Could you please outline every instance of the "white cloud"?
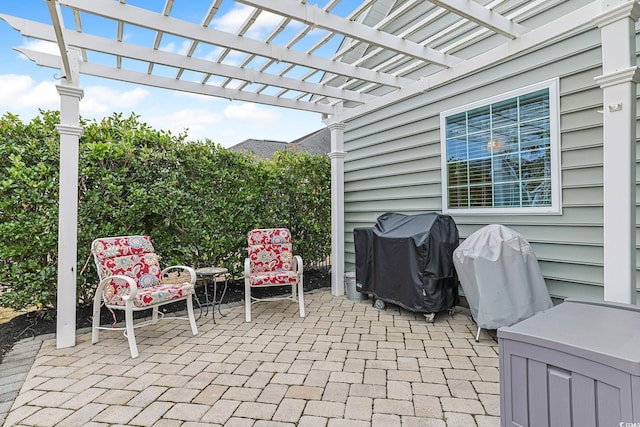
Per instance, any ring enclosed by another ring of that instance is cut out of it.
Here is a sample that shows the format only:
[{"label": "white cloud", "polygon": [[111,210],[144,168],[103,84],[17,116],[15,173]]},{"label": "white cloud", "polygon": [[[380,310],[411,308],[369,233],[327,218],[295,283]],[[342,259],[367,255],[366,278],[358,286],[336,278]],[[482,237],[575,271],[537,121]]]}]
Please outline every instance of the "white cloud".
[{"label": "white cloud", "polygon": [[257,128],[261,128],[268,127],[281,118],[281,114],[277,111],[263,108],[253,103],[242,103],[244,104],[230,105],[224,110],[224,116],[227,118],[247,122]]},{"label": "white cloud", "polygon": [[175,42],[170,42],[165,45],[160,46],[159,50],[177,54],[182,55],[186,55],[189,50],[191,46],[191,42],[187,40],[183,40],[178,46]]},{"label": "white cloud", "polygon": [[173,53],[177,50],[176,45],[174,42],[171,42],[160,46],[159,49],[161,51]]},{"label": "white cloud", "polygon": [[220,122],[222,118],[220,114],[202,109],[183,109],[172,112],[169,114],[150,117],[143,117],[142,120],[154,128],[168,130],[177,135],[185,130],[187,130],[189,140],[202,140],[206,138],[216,141],[216,130],[213,126]]},{"label": "white cloud", "polygon": [[55,83],[47,81],[38,82],[34,81],[31,77],[26,75],[7,74],[5,75],[0,75],[0,106],[10,112],[17,113],[24,109],[59,109],[60,100],[55,87]]},{"label": "white cloud", "polygon": [[240,26],[255,9],[245,5],[240,5],[235,7],[228,12],[213,20],[210,26],[219,30],[232,33],[236,33]]},{"label": "white cloud", "polygon": [[235,51],[230,51],[225,57],[222,63],[226,65],[235,66],[239,66],[247,59],[249,55],[243,52]]},{"label": "white cloud", "polygon": [[84,89],[84,96],[80,104],[80,110],[83,115],[108,115],[115,111],[131,110],[144,99],[151,95],[147,89],[138,88],[128,91],[121,91],[105,86],[91,86]]},{"label": "white cloud", "polygon": [[271,30],[278,25],[283,21],[284,17],[279,15],[268,12],[262,12],[256,20],[255,24],[254,24],[256,28],[262,29],[266,29]]},{"label": "white cloud", "polygon": [[[211,26],[219,30],[232,33],[237,33],[241,26],[255,9],[251,6],[241,5],[230,10],[219,18],[213,20]],[[282,21],[284,17],[268,12],[262,12],[251,26],[250,30],[245,35],[245,36],[259,39],[263,37]]]},{"label": "white cloud", "polygon": [[22,46],[27,49],[50,54],[60,56],[60,50],[56,43],[40,40],[27,39]]},{"label": "white cloud", "polygon": [[222,53],[224,49],[215,46],[211,49],[208,45],[206,48],[202,48],[200,44],[200,47],[195,51],[194,57],[210,61],[217,61],[218,57]]}]

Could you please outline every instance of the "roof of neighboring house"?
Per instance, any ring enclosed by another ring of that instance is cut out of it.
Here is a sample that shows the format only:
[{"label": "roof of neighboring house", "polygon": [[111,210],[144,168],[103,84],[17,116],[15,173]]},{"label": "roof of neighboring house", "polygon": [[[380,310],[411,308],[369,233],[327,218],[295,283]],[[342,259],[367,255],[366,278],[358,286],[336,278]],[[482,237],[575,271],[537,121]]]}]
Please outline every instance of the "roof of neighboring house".
[{"label": "roof of neighboring house", "polygon": [[287,149],[288,142],[268,140],[248,139],[228,148],[231,150],[237,152],[248,151],[260,158],[271,158],[276,151]]},{"label": "roof of neighboring house", "polygon": [[285,150],[293,150],[301,152],[305,152],[314,155],[320,155],[329,153],[330,149],[330,132],[328,128],[324,128],[302,137],[291,142],[252,139],[248,139],[228,148],[235,152],[248,151],[260,158],[271,158],[276,151]]},{"label": "roof of neighboring house", "polygon": [[328,128],[322,128],[322,129],[304,136],[290,143],[290,144],[298,147],[300,151],[312,154],[326,154],[330,152],[331,144],[331,136]]}]

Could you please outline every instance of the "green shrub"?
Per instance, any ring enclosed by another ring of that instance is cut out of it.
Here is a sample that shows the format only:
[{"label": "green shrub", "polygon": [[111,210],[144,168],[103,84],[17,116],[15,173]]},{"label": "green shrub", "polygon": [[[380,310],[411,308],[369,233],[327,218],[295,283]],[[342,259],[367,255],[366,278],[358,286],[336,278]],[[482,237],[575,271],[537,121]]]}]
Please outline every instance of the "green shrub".
[{"label": "green shrub", "polygon": [[0,213],[2,220],[0,224],[0,261],[5,266],[0,273],[0,283],[7,286],[15,277],[18,284],[2,294],[3,305],[19,308],[34,305],[40,307],[50,305],[56,293],[58,169],[59,155],[57,148],[59,138],[54,125],[60,120],[57,113],[43,113],[27,125],[23,124],[17,116],[6,114],[0,122]]},{"label": "green shrub", "polygon": [[[78,242],[78,272],[89,256],[91,242],[95,237],[140,234],[151,235],[163,265],[184,264],[196,267],[223,265],[236,275],[241,271],[246,250],[246,234],[250,229],[260,227],[289,227],[295,240],[295,250],[306,262],[323,259],[330,252],[330,165],[327,157],[289,152],[278,153],[273,160],[258,160],[249,155],[230,151],[209,140],[186,142],[186,135],[154,130],[133,115],[129,117],[115,114],[100,121],[83,121],[84,133],[80,142],[79,169]],[[53,308],[56,302],[59,154],[59,138],[54,126],[59,120],[58,112],[43,112],[27,125],[10,113],[0,118],[0,260],[7,268],[0,271],[1,305],[17,309],[33,306]],[[77,280],[79,304],[88,304],[91,299],[98,279],[93,260],[89,259],[88,268]]]}]

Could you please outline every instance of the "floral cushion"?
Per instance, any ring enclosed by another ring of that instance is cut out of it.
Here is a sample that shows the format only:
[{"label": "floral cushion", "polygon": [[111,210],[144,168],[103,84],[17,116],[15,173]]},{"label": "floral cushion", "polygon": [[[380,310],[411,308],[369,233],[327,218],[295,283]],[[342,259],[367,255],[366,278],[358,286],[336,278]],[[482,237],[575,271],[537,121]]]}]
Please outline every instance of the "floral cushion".
[{"label": "floral cushion", "polygon": [[257,229],[250,232],[248,236],[248,254],[250,262],[250,286],[289,284],[294,283],[298,280],[298,275],[293,270],[293,256],[290,231],[286,229]]},{"label": "floral cushion", "polygon": [[284,285],[297,283],[298,277],[297,273],[293,271],[284,271],[280,272],[261,273],[250,276],[250,286],[263,286]]},{"label": "floral cushion", "polygon": [[256,229],[251,231],[248,235],[248,246],[256,245],[269,244],[274,244],[291,243],[291,235],[288,229],[280,228],[276,228],[274,229]]},{"label": "floral cushion", "polygon": [[[159,284],[152,287],[144,288],[139,288],[133,302],[134,307],[140,308],[153,306],[154,305],[181,298],[188,295],[193,294],[193,285],[190,283],[183,283],[181,284]],[[108,305],[119,306],[126,306],[124,298],[128,293],[128,287],[117,287],[106,285],[104,293],[104,299]]]},{"label": "floral cushion", "polygon": [[[181,298],[194,292],[193,285],[189,283],[161,285],[161,270],[158,257],[148,236],[128,236],[97,239],[93,242],[92,251],[95,257],[100,279],[113,275],[123,275],[133,278],[139,287],[133,306],[140,307],[151,306],[165,301]],[[114,279],[105,285],[104,292],[105,302],[110,305],[124,306],[125,302],[122,297],[129,294],[128,284],[122,280]]]}]

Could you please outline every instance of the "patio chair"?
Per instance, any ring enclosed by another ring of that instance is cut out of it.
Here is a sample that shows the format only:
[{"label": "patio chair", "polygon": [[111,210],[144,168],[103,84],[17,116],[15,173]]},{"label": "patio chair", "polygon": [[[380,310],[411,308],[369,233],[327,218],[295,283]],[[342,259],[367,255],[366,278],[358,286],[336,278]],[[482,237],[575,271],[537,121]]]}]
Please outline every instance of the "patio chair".
[{"label": "patio chair", "polygon": [[[122,330],[128,341],[132,358],[139,357],[134,328],[156,323],[163,315],[158,309],[163,305],[179,301],[186,300],[188,317],[193,335],[198,333],[194,315],[192,298],[196,276],[195,271],[190,267],[178,265],[160,269],[158,256],[155,251],[149,236],[123,236],[100,238],[94,240],[91,247],[100,281],[95,293],[94,299],[92,329],[92,344],[98,343],[100,330]],[[125,327],[100,326],[100,310],[103,305],[113,313],[115,324],[115,314],[112,310],[125,310]],[[134,312],[152,309],[151,320],[134,322]],[[162,283],[168,274],[172,274],[174,283]]]},{"label": "patio chair", "polygon": [[[244,270],[245,288],[245,322],[251,322],[251,304],[258,302],[280,300],[298,301],[300,317],[305,317],[303,286],[303,262],[301,257],[297,255],[293,256],[290,230],[283,228],[274,228],[270,229],[254,229],[248,233],[248,256],[245,260]],[[252,288],[272,286],[291,286],[291,293],[284,296],[264,298],[257,298],[251,295]]]}]

